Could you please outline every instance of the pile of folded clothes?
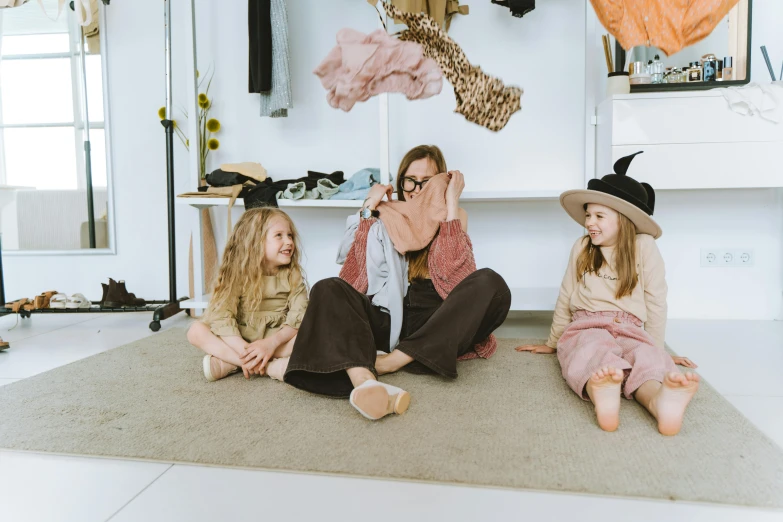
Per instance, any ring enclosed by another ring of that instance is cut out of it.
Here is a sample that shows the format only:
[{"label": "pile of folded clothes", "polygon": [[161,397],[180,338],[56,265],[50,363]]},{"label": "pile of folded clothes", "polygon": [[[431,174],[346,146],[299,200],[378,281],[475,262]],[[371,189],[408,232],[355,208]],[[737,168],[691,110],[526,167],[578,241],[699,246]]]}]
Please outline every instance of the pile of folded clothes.
[{"label": "pile of folded clothes", "polygon": [[217,197],[230,198],[229,212],[237,198],[243,198],[245,209],[267,206],[278,207],[278,200],[285,199],[295,200],[311,199],[360,200],[365,199],[371,187],[380,182],[380,168],[363,168],[346,180],[343,171],[336,171],[329,174],[313,171],[308,171],[306,176],[296,179],[274,181],[260,163],[248,163],[224,164],[218,169],[206,175],[207,186],[199,187],[197,192],[191,192],[179,195],[179,197]]}]

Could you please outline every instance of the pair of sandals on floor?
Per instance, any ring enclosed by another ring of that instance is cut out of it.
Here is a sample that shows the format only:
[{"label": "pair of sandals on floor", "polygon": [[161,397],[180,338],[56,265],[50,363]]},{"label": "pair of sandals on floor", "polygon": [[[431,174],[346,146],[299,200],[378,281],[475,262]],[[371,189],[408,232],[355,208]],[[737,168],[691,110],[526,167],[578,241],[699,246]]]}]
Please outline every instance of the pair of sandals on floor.
[{"label": "pair of sandals on floor", "polygon": [[54,309],[67,309],[89,308],[92,304],[83,294],[79,293],[68,296],[55,290],[44,292],[38,295],[34,299],[24,298],[20,299],[11,303],[7,303],[5,307],[15,313],[19,313],[20,310],[28,311],[51,308]]},{"label": "pair of sandals on floor", "polygon": [[[23,298],[13,302],[5,303],[5,308],[17,314],[21,311],[31,311],[36,309],[47,308],[50,306],[51,299],[57,294],[57,291],[48,291],[40,294],[33,299]],[[0,351],[7,350],[11,344],[0,338]]]}]

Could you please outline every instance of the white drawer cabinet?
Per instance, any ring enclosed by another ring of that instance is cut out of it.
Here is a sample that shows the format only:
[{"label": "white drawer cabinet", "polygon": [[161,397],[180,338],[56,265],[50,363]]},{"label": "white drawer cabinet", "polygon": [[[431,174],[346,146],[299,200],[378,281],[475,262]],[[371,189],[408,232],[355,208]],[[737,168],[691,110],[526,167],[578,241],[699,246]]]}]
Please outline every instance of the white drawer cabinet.
[{"label": "white drawer cabinet", "polygon": [[599,105],[597,115],[596,175],[600,177],[611,172],[613,163],[621,157],[643,150],[644,154],[635,158],[629,172],[634,178],[648,182],[656,189],[741,188],[783,187],[783,123],[776,124],[756,116],[744,116],[732,111],[719,90],[704,91],[618,95],[607,99]]}]

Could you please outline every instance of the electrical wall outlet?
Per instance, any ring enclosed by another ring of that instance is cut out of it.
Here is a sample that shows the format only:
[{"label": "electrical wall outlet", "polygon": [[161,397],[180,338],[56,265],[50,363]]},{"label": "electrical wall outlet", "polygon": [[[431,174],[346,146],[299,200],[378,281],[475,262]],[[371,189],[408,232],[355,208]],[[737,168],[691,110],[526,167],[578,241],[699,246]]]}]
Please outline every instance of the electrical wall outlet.
[{"label": "electrical wall outlet", "polygon": [[753,250],[748,248],[743,249],[735,249],[735,266],[753,266],[755,257]]},{"label": "electrical wall outlet", "polygon": [[700,266],[705,267],[744,267],[753,266],[755,258],[753,249],[745,248],[702,248],[700,252]]},{"label": "electrical wall outlet", "polygon": [[719,249],[701,248],[701,267],[707,267],[718,266]]}]

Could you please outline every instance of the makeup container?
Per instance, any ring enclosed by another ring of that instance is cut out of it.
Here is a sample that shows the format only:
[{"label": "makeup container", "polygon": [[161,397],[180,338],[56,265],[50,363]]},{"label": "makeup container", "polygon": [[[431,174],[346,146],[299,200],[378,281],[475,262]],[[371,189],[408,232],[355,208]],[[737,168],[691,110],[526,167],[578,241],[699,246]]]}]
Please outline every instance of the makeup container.
[{"label": "makeup container", "polygon": [[630,88],[629,73],[624,71],[617,72],[608,73],[607,88],[606,93],[607,97],[617,94],[626,94],[630,93]]},{"label": "makeup container", "polygon": [[733,81],[733,57],[724,57],[723,62],[723,68],[722,73],[723,81]]},{"label": "makeup container", "polygon": [[643,62],[639,61],[630,63],[629,71],[630,75],[639,74],[646,74],[647,72],[646,66]]},{"label": "makeup container", "polygon": [[637,85],[652,84],[652,76],[648,73],[641,73],[637,74],[631,74],[629,80],[631,85]]}]

